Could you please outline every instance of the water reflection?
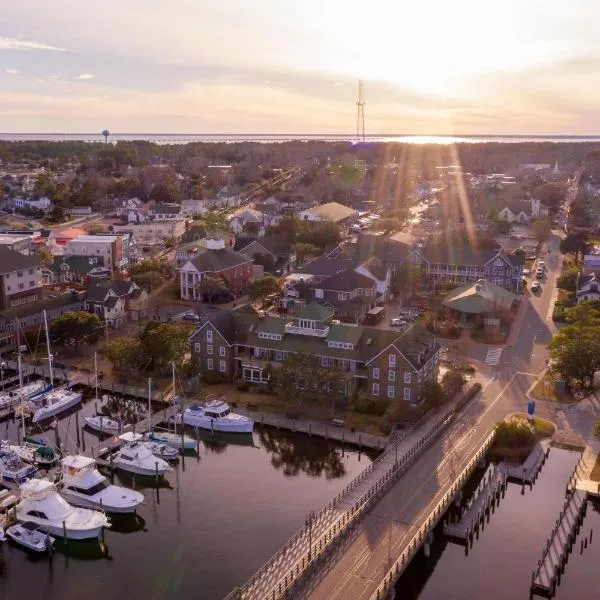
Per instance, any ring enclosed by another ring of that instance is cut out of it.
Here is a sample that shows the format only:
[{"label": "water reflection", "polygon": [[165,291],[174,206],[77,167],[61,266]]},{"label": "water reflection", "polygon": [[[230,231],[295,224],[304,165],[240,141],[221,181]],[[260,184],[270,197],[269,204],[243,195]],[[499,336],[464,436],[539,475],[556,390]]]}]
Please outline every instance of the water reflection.
[{"label": "water reflection", "polygon": [[110,530],[111,532],[125,534],[134,533],[140,531],[146,531],[146,520],[137,514],[116,514],[110,514],[110,521],[111,525]]},{"label": "water reflection", "polygon": [[316,444],[311,443],[311,438],[298,434],[284,432],[271,428],[261,428],[258,433],[258,437],[262,446],[271,454],[271,463],[275,469],[280,470],[288,477],[294,477],[302,473],[315,477],[323,476],[328,480],[343,477],[346,473],[346,468],[343,459],[344,450],[332,445],[320,443]]}]

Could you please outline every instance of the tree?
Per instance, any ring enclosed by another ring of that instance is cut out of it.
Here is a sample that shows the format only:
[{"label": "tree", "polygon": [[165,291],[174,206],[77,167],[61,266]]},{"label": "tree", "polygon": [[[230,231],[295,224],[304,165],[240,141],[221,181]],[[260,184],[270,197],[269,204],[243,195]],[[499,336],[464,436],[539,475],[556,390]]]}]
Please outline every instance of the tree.
[{"label": "tree", "polygon": [[565,184],[551,183],[546,183],[533,189],[531,193],[532,197],[539,199],[542,204],[553,210],[556,210],[565,198],[567,190]]},{"label": "tree", "polygon": [[55,223],[59,223],[65,221],[65,211],[62,207],[58,205],[54,205],[48,214],[48,219]]},{"label": "tree", "polygon": [[142,272],[132,275],[131,280],[146,291],[150,292],[158,288],[165,280],[163,276],[160,271],[155,271],[154,270],[150,271]]},{"label": "tree", "polygon": [[68,341],[72,340],[76,349],[81,343],[92,344],[98,341],[102,335],[104,326],[97,314],[80,311],[68,311],[51,322],[51,334],[52,338],[56,343],[63,344]]},{"label": "tree", "polygon": [[115,370],[126,371],[130,370],[138,374],[147,368],[149,361],[144,352],[141,340],[137,338],[119,337],[110,343],[105,350],[105,355],[112,364]]},{"label": "tree", "polygon": [[443,404],[445,399],[443,390],[441,385],[434,379],[430,379],[425,381],[423,389],[423,399],[426,405],[431,407],[438,406]]},{"label": "tree", "polygon": [[416,295],[424,282],[424,272],[421,265],[412,263],[404,263],[398,271],[395,278],[394,285],[397,290],[409,293],[412,295]]},{"label": "tree", "polygon": [[446,398],[450,398],[462,390],[467,381],[461,372],[455,371],[447,371],[442,378],[441,385],[443,393]]},{"label": "tree", "polygon": [[533,237],[539,242],[543,242],[547,240],[551,232],[551,220],[547,217],[538,217],[534,222],[531,229]]},{"label": "tree", "polygon": [[181,365],[186,354],[189,350],[190,325],[179,323],[165,323],[150,321],[146,326],[140,338],[142,352],[148,362],[148,370],[155,372],[167,372],[173,361],[177,364]]},{"label": "tree", "polygon": [[372,229],[376,231],[397,231],[401,226],[401,221],[397,218],[384,218],[376,220],[372,225]]},{"label": "tree", "polygon": [[582,232],[572,232],[567,234],[565,238],[560,241],[560,251],[563,253],[574,253],[576,264],[578,261],[579,254],[584,255],[587,250],[587,243],[588,239],[586,234]]},{"label": "tree", "polygon": [[266,276],[261,278],[256,279],[247,286],[247,293],[251,301],[252,300],[262,300],[263,305],[267,296],[282,291],[278,279],[272,276]]},{"label": "tree", "polygon": [[317,250],[315,246],[309,243],[297,242],[294,246],[294,250],[296,254],[297,259],[299,263],[303,263],[308,256],[314,255]]},{"label": "tree", "polygon": [[228,291],[228,287],[225,281],[220,277],[205,275],[198,284],[198,289],[206,301],[211,304],[215,296],[226,293]]},{"label": "tree", "polygon": [[555,335],[548,346],[553,362],[553,370],[561,375],[571,386],[579,386],[585,390],[591,389],[593,385],[595,372],[600,368],[600,312],[594,308],[586,301],[581,303],[565,311],[565,318],[568,324]]},{"label": "tree", "polygon": [[577,282],[579,274],[578,269],[572,269],[563,273],[557,280],[557,287],[566,291],[575,292],[577,287]]},{"label": "tree", "polygon": [[51,252],[46,245],[40,245],[36,251],[37,256],[44,265],[47,266],[53,263],[53,256]]}]

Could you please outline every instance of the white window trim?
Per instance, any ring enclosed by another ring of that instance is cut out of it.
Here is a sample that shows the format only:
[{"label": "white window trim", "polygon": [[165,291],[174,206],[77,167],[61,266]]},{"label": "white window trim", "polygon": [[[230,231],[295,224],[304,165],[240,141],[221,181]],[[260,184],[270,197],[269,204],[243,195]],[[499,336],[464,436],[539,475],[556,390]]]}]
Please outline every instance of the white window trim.
[{"label": "white window trim", "polygon": [[211,358],[207,358],[207,369],[209,370],[213,370],[213,359]]},{"label": "white window trim", "polygon": [[403,397],[404,401],[406,401],[410,402],[411,398],[411,388],[407,387],[405,387],[403,391]]},{"label": "white window trim", "polygon": [[224,360],[220,360],[219,363],[219,368],[220,372],[226,372],[226,361]]},{"label": "white window trim", "polygon": [[396,380],[396,374],[395,370],[389,370],[388,375],[388,380],[391,382],[395,382]]},{"label": "white window trim", "polygon": [[207,345],[206,347],[206,351],[208,355],[212,355],[213,353],[213,346],[211,345]]},{"label": "white window trim", "polygon": [[388,363],[390,367],[395,367],[396,365],[396,355],[394,354],[390,354],[388,357]]},{"label": "white window trim", "polygon": [[219,353],[221,357],[225,357],[226,355],[226,348],[224,346],[220,346],[220,350]]},{"label": "white window trim", "polygon": [[195,345],[195,352],[200,353],[201,351],[201,344],[198,342],[196,342]]},{"label": "white window trim", "polygon": [[388,386],[387,394],[389,399],[394,399],[395,395],[395,386],[389,385]]},{"label": "white window trim", "polygon": [[373,368],[372,376],[373,378],[378,380],[380,377],[380,369],[378,368]]},{"label": "white window trim", "polygon": [[212,344],[213,342],[213,331],[211,330],[207,330],[206,335],[206,342]]},{"label": "white window trim", "polygon": [[408,372],[408,371],[404,373],[404,383],[406,384],[410,384],[412,381],[412,376],[411,372]]},{"label": "white window trim", "polygon": [[379,396],[379,383],[373,383],[372,386],[372,395],[375,396]]}]

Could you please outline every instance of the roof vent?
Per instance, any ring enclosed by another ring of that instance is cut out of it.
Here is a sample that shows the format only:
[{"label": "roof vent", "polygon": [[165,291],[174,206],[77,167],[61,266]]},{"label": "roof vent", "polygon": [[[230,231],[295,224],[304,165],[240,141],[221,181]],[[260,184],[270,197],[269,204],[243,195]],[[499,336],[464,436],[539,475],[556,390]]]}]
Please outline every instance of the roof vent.
[{"label": "roof vent", "polygon": [[373,339],[374,338],[368,338],[366,342],[366,343],[368,346],[372,345]]}]

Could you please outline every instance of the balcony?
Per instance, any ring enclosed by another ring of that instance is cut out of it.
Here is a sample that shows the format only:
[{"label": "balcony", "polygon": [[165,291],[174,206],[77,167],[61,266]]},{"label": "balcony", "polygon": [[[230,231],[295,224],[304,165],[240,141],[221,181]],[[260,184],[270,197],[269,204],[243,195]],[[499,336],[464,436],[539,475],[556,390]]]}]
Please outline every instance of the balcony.
[{"label": "balcony", "polygon": [[235,359],[241,361],[242,368],[243,367],[251,368],[263,370],[269,363],[275,362],[274,359],[269,359],[265,357],[257,357],[251,356],[247,353],[243,353],[235,352]]},{"label": "balcony", "polygon": [[308,328],[296,326],[292,322],[285,325],[285,333],[305,335],[323,338],[327,336],[329,332],[329,327],[319,328]]}]

